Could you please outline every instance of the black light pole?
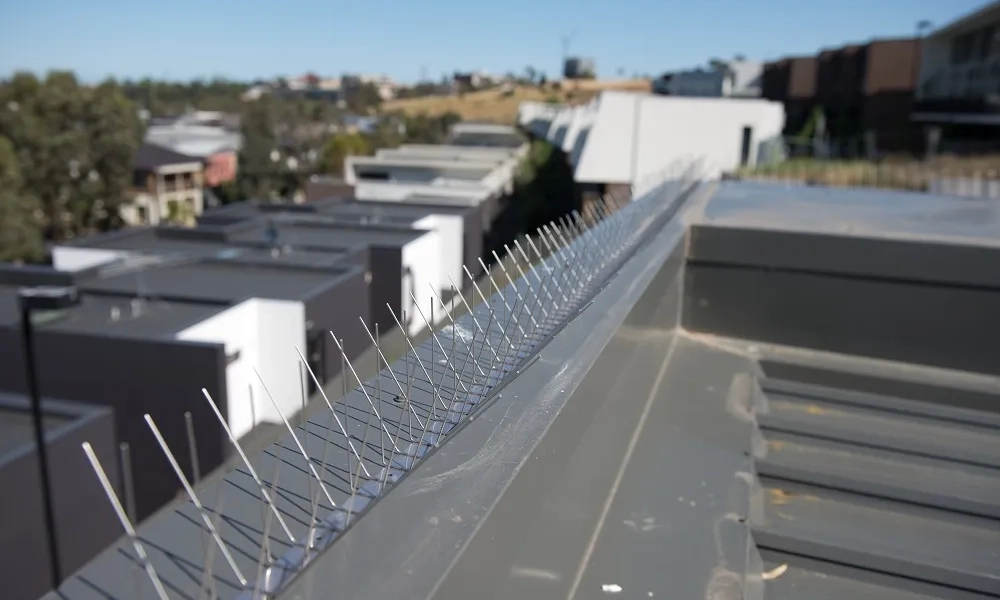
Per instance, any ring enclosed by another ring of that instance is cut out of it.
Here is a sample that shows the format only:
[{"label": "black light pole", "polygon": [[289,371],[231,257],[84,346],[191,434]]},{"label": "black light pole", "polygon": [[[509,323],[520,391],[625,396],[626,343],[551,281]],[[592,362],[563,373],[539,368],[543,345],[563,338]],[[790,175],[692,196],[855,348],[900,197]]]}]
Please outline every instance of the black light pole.
[{"label": "black light pole", "polygon": [[30,396],[35,442],[38,458],[42,490],[44,516],[46,524],[53,589],[57,588],[62,580],[52,500],[47,451],[44,441],[43,417],[34,348],[34,334],[31,316],[34,310],[61,310],[79,303],[77,290],[72,287],[35,287],[19,289],[19,298],[28,390]]}]

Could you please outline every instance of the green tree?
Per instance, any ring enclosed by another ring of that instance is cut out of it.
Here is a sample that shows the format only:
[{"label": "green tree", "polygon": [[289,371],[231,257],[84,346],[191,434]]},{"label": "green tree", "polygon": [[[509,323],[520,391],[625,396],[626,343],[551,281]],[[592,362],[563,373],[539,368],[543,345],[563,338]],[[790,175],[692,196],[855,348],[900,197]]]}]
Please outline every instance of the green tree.
[{"label": "green tree", "polygon": [[119,222],[118,207],[127,199],[132,182],[131,161],[142,139],[142,127],[133,104],[126,99],[116,84],[109,82],[93,87],[81,86],[71,72],[51,72],[43,81],[24,73],[16,74],[7,86],[0,88],[0,136],[7,137],[15,149],[23,188],[31,192],[40,202],[44,232],[49,239],[59,241],[113,227]]},{"label": "green tree", "polygon": [[0,225],[0,261],[11,262],[38,262],[44,257],[44,250],[38,213],[40,208],[37,199],[23,190],[17,157],[12,144],[6,137],[0,137]]},{"label": "green tree", "polygon": [[243,143],[239,158],[239,175],[241,187],[244,195],[256,198],[269,198],[276,192],[278,185],[279,165],[272,159],[272,155],[277,149],[278,144],[276,139],[272,99],[262,98],[256,102],[252,103],[241,120],[241,128]]},{"label": "green tree", "polygon": [[330,138],[323,149],[319,165],[319,170],[325,173],[342,176],[343,172],[344,160],[347,156],[372,154],[371,142],[363,135],[355,133],[353,134],[339,134]]}]

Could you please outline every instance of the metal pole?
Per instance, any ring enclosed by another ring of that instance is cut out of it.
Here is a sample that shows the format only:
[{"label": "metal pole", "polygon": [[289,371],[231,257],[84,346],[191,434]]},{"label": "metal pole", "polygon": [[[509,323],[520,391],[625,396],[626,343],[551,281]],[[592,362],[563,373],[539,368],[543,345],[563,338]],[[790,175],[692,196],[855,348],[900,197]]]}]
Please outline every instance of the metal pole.
[{"label": "metal pole", "polygon": [[21,297],[20,306],[28,391],[30,397],[36,449],[38,454],[39,470],[41,481],[44,517],[46,525],[53,589],[57,589],[62,580],[52,499],[47,452],[44,436],[43,418],[34,351],[33,327],[31,321],[31,309],[25,299]]}]

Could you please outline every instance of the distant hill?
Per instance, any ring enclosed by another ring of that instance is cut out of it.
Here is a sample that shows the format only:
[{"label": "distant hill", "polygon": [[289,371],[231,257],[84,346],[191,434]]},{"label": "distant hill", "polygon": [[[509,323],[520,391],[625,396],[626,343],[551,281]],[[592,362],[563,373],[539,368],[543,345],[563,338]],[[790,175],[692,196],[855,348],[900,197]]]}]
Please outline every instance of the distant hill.
[{"label": "distant hill", "polygon": [[543,86],[517,86],[511,90],[505,91],[500,88],[465,93],[464,95],[432,96],[389,101],[382,104],[382,111],[400,111],[410,114],[425,114],[433,116],[455,111],[465,120],[488,121],[500,123],[514,123],[521,102],[551,100],[569,104],[584,104],[602,90],[613,90],[650,91],[650,81],[645,79],[633,80],[579,80],[550,83]]}]

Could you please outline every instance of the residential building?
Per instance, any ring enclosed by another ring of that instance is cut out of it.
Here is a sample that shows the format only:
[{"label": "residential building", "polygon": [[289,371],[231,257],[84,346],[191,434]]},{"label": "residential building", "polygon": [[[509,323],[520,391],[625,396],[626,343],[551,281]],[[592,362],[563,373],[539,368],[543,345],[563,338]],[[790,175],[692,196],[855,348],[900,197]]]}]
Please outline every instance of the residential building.
[{"label": "residential building", "polygon": [[[417,307],[430,322],[432,301],[429,292],[430,286],[438,290],[447,289],[442,250],[441,234],[434,230],[413,229],[407,226],[344,223],[328,216],[288,213],[272,215],[263,220],[250,221],[226,234],[231,242],[258,244],[269,240],[287,251],[310,250],[322,251],[327,248],[367,246],[369,254],[369,267],[364,276],[370,302],[368,317],[384,331],[395,331],[397,317],[412,336],[426,328]],[[357,319],[350,310],[339,314]]]},{"label": "residential building", "polygon": [[1000,90],[1000,2],[992,2],[969,14],[932,32],[922,40],[922,59],[919,72],[920,84],[912,117],[917,124],[926,127],[930,145],[957,151],[972,150],[997,150],[997,128],[1000,124],[1000,112],[995,99]]},{"label": "residential building", "polygon": [[[121,536],[120,525],[97,479],[89,476],[90,465],[81,449],[82,442],[89,442],[109,474],[114,489],[120,494],[118,463],[119,454],[112,410],[106,407],[91,406],[47,398],[42,398],[43,426],[59,567],[64,575],[77,570]],[[0,497],[0,574],[6,582],[4,596],[10,600],[35,600],[51,589],[52,575],[43,498],[44,494],[29,399],[22,395],[0,393],[0,486],[5,492]],[[10,365],[22,369],[25,365]]]},{"label": "residential building", "polygon": [[455,72],[452,78],[453,87],[459,90],[473,90],[495,84],[500,80],[486,71],[481,71],[463,72]]},{"label": "residential building", "polygon": [[763,63],[741,59],[727,60],[712,65],[707,69],[700,68],[692,70],[665,73],[653,81],[653,93],[664,95],[715,97],[759,97],[761,93]]},{"label": "residential building", "polygon": [[201,159],[183,154],[162,146],[146,142],[140,146],[133,161],[133,198],[131,203],[121,208],[122,218],[131,225],[155,225],[161,223],[193,224],[195,219],[203,210],[204,165]]},{"label": "residential building", "polygon": [[664,171],[688,156],[700,157],[699,177],[716,178],[725,172],[765,160],[768,145],[780,136],[784,122],[784,109],[780,103],[754,99],[698,98],[651,95],[620,92],[603,92],[587,106],[578,109],[566,108],[559,111],[565,119],[543,107],[528,104],[522,107],[519,118],[533,133],[551,141],[560,140],[560,147],[565,150],[585,204],[605,194],[610,194],[620,202],[629,201],[633,187],[652,177],[661,176]]},{"label": "residential building", "polygon": [[434,230],[441,236],[444,282],[439,293],[448,290],[450,280],[459,285],[466,281],[462,266],[466,266],[475,277],[480,273],[479,259],[488,260],[484,252],[484,231],[480,206],[451,206],[443,204],[359,201],[349,196],[332,195],[313,199],[303,204],[242,202],[229,204],[206,212],[198,219],[201,225],[222,225],[275,215],[288,214],[304,217],[314,214],[324,218],[331,218],[340,223],[359,226],[384,224],[400,227],[404,226],[419,230]]},{"label": "residential building", "polygon": [[147,128],[145,140],[149,143],[168,148],[185,155],[196,157],[205,163],[205,182],[210,188],[235,179],[238,165],[237,157],[242,144],[241,135],[230,119],[225,116],[211,120],[196,119],[189,116],[159,124],[152,124]]},{"label": "residential building", "polygon": [[874,40],[865,44],[853,44],[834,49],[824,50],[814,57],[788,58],[765,64],[762,76],[763,98],[784,103],[787,111],[786,135],[798,135],[813,119],[814,111],[821,111],[825,127],[823,134],[835,141],[853,144],[856,152],[869,152],[912,149],[919,144],[919,133],[911,124],[909,119],[916,82],[917,64],[920,59],[920,42],[914,38]]},{"label": "residential building", "polygon": [[525,141],[518,131],[512,126],[488,123],[461,122],[453,125],[451,129],[448,143],[452,145],[471,147],[492,147],[514,149],[522,149],[522,153],[526,151]]},{"label": "residential building", "polygon": [[568,57],[564,60],[563,71],[563,77],[566,79],[592,79],[596,77],[596,69],[594,60],[590,58],[580,57]]},{"label": "residential building", "polygon": [[[314,249],[294,246],[277,231],[273,240],[261,235],[249,240],[237,239],[239,233],[257,230],[254,223],[239,222],[228,225],[202,225],[194,229],[168,228],[130,229],[81,239],[53,249],[53,265],[62,271],[75,272],[121,261],[158,261],[172,267],[148,272],[137,268],[131,275],[83,281],[78,284],[81,290],[97,293],[132,293],[136,296],[212,302],[236,303],[248,296],[274,300],[289,300],[277,286],[288,277],[294,283],[309,281],[316,287],[295,298],[303,303],[305,324],[301,327],[312,368],[322,383],[340,373],[339,351],[327,332],[334,330],[345,339],[350,360],[368,347],[363,329],[357,319],[340,320],[341,309],[350,304],[368,305],[370,260],[368,246],[357,241],[338,243],[332,241]],[[218,285],[191,290],[169,288],[178,277],[183,277],[201,261],[216,268]],[[257,268],[264,278],[256,286],[252,279]],[[361,316],[368,317],[367,309]]]}]

